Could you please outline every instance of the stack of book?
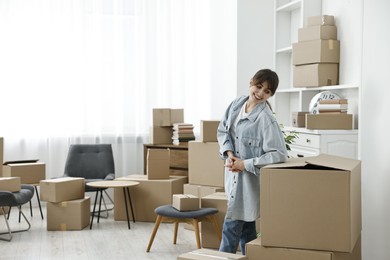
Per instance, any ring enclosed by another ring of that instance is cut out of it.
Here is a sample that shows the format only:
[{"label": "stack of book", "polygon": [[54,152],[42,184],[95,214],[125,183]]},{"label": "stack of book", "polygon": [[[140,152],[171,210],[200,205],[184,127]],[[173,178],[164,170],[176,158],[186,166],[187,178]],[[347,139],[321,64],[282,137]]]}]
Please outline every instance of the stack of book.
[{"label": "stack of book", "polygon": [[330,99],[328,100],[320,100],[317,107],[319,113],[333,113],[338,114],[343,113],[347,113],[348,107],[348,100],[346,99]]},{"label": "stack of book", "polygon": [[187,142],[193,140],[195,140],[195,136],[193,130],[194,126],[192,124],[184,123],[174,123],[173,126],[173,134],[172,136],[173,144],[177,145],[181,143],[179,142]]}]

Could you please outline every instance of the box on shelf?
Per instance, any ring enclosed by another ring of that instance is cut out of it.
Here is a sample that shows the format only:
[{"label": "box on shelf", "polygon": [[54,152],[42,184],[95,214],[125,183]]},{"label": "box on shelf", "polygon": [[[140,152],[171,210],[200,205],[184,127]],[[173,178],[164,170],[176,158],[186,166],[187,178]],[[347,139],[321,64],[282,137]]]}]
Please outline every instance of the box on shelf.
[{"label": "box on shelf", "polygon": [[21,187],[21,181],[20,177],[0,177],[0,190],[5,191],[16,192],[20,191]]},{"label": "box on shelf", "polygon": [[217,142],[208,142],[206,143],[198,141],[190,141],[188,144],[188,153],[189,183],[194,184],[215,186],[224,187],[224,164],[223,160],[219,157],[219,146]]},{"label": "box on shelf", "polygon": [[338,75],[339,67],[337,63],[313,63],[315,64],[298,65],[293,67],[293,87],[316,87],[323,86],[338,85]]},{"label": "box on shelf", "polygon": [[3,176],[8,177],[20,177],[21,179],[21,183],[24,184],[37,184],[42,180],[46,179],[45,163],[41,162],[36,162],[26,163],[23,161],[17,162],[19,161],[14,161],[14,162],[3,165]]},{"label": "box on shelf", "polygon": [[353,253],[339,252],[325,251],[313,250],[295,249],[279,247],[266,247],[261,244],[261,239],[259,236],[258,238],[246,244],[246,254],[249,259],[258,259],[277,260],[281,259],[296,260],[308,259],[313,260],[361,260],[361,238],[359,238],[352,252]]},{"label": "box on shelf", "polygon": [[150,129],[150,143],[153,144],[171,144],[172,142],[172,136],[173,132],[172,127],[166,127],[156,126],[152,126]]},{"label": "box on shelf", "polygon": [[82,199],[84,198],[84,193],[85,189],[84,178],[72,177],[64,177],[60,178],[45,180],[40,180],[40,200],[48,202],[55,202],[54,203],[73,200]]},{"label": "box on shelf", "polygon": [[203,142],[217,142],[217,131],[220,121],[218,120],[201,120],[200,129],[200,141]]},{"label": "box on shelf", "polygon": [[305,127],[305,115],[309,113],[310,112],[292,112],[292,126],[295,127]]},{"label": "box on shelf", "polygon": [[149,180],[158,179],[169,179],[170,169],[170,150],[168,149],[148,149],[147,154],[147,177]]},{"label": "box on shelf", "polygon": [[59,202],[60,203],[47,202],[47,231],[60,231],[77,230],[81,230],[90,224],[90,197],[86,197],[82,199],[75,200]]},{"label": "box on shelf", "polygon": [[325,25],[335,25],[334,18],[334,16],[328,15],[322,15],[320,16],[309,16],[307,19],[307,26]]},{"label": "box on shelf", "polygon": [[243,255],[230,253],[222,252],[221,252],[217,250],[206,249],[202,248],[203,249],[198,249],[194,251],[182,254],[177,257],[177,260],[217,260],[215,259],[222,260],[246,260],[249,258]]},{"label": "box on shelf", "polygon": [[340,57],[340,42],[337,40],[313,40],[311,41],[307,41],[295,43],[293,44],[292,51],[293,65],[299,65],[317,63],[339,63]]},{"label": "box on shelf", "polygon": [[298,31],[298,41],[300,42],[305,41],[316,40],[320,39],[327,40],[331,39],[333,40],[337,40],[337,28],[336,26],[326,25],[318,25],[314,26],[299,28]]},{"label": "box on shelf", "polygon": [[153,111],[153,126],[172,126],[174,122],[175,123],[180,123],[184,122],[184,109],[161,108],[154,108]]},{"label": "box on shelf", "polygon": [[319,114],[306,114],[306,128],[309,129],[332,130],[341,130],[339,129],[349,130],[353,129],[353,116],[352,114],[340,113],[323,113]]},{"label": "box on shelf", "polygon": [[199,201],[199,197],[196,196],[191,194],[173,194],[172,201],[172,206],[175,208],[180,211],[190,211],[197,210],[200,208]]},{"label": "box on shelf", "polygon": [[329,251],[352,252],[354,246],[360,235],[362,226],[361,209],[361,161],[352,159],[324,154],[313,157],[297,158],[288,159],[285,163],[269,165],[262,168],[261,173],[261,193],[260,200],[262,245],[266,246],[322,250]]},{"label": "box on shelf", "polygon": [[[127,175],[129,176],[116,178],[119,180],[126,181],[126,180],[139,182],[139,185],[130,188],[130,192],[136,221],[155,222],[156,218],[156,215],[154,211],[156,207],[168,204],[172,204],[172,198],[173,194],[183,194],[183,185],[188,182],[188,178],[184,176],[172,176],[168,179],[160,180],[148,180],[146,175]],[[115,203],[114,212],[114,219],[117,221],[127,221],[125,203],[124,205],[123,188],[114,188],[114,199]],[[128,205],[130,219],[132,219],[129,201],[127,201]]]}]

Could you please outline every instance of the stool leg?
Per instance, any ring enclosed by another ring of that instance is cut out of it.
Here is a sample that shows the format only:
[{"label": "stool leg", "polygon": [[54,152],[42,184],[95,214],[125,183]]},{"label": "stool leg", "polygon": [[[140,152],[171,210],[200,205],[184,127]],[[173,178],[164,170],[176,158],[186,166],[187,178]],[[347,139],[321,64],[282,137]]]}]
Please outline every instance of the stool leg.
[{"label": "stool leg", "polygon": [[213,216],[209,216],[212,223],[214,227],[214,229],[218,237],[219,241],[223,240],[222,239],[222,235],[221,233],[222,233],[220,229],[217,221],[215,215],[211,215]]},{"label": "stool leg", "polygon": [[198,220],[197,219],[193,219],[193,227],[194,225],[196,240],[198,250],[199,249],[201,248],[199,230]]},{"label": "stool leg", "polygon": [[154,239],[160,224],[162,220],[162,216],[158,215],[156,221],[152,234],[150,238],[150,239],[146,252],[150,252],[151,247],[153,243]]},{"label": "stool leg", "polygon": [[173,244],[176,244],[177,240],[177,236],[179,223],[178,221],[175,221],[174,232],[174,237]]}]

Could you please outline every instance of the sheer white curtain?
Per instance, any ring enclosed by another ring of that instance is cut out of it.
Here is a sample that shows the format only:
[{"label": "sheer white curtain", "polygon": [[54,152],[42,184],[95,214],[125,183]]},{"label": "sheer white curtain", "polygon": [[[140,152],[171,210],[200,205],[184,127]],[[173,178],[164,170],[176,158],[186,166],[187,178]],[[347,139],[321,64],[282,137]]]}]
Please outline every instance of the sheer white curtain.
[{"label": "sheer white curtain", "polygon": [[113,143],[117,176],[143,172],[143,143],[148,143],[152,108],[159,107],[185,108],[185,121],[198,125],[200,120],[219,118],[223,110],[216,99],[229,100],[235,95],[235,56],[236,51],[235,10],[236,4],[233,0],[21,0],[0,0],[0,81],[1,91],[0,112],[1,117],[0,136],[4,136],[4,160],[36,158],[46,162],[48,178],[62,174],[69,143]]}]

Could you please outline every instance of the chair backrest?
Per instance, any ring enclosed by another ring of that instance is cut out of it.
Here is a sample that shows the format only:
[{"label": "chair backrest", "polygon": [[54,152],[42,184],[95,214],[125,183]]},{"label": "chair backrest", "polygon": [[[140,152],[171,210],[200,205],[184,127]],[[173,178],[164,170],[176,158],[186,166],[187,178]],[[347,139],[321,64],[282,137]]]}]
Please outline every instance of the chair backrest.
[{"label": "chair backrest", "polygon": [[109,174],[114,174],[115,170],[114,161],[111,144],[74,144],[70,145],[68,154],[65,165],[65,170],[64,175],[72,177],[82,177],[86,179],[103,179]]}]

